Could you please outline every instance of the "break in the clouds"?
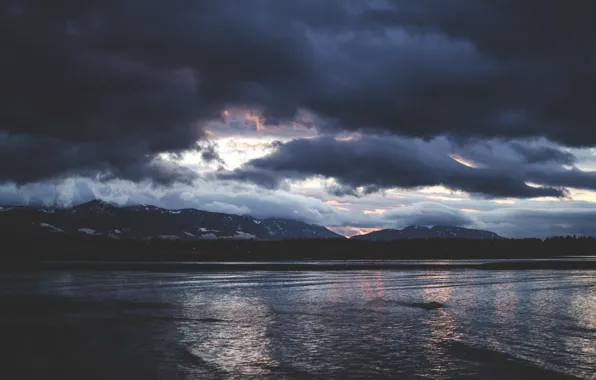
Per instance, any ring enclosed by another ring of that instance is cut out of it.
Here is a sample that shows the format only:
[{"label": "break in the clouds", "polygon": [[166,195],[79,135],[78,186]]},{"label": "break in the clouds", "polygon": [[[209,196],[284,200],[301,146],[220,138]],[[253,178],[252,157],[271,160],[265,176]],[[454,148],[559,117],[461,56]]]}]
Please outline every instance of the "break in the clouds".
[{"label": "break in the clouds", "polygon": [[[100,184],[130,186],[143,194],[143,186],[193,199],[207,186],[224,198],[195,204],[199,207],[262,215],[278,215],[270,203],[257,202],[265,191],[295,202],[296,215],[287,201],[288,215],[339,228],[369,228],[392,225],[390,207],[383,213],[361,213],[381,193],[399,189],[417,193],[430,186],[440,186],[476,199],[473,209],[481,209],[488,199],[563,199],[562,204],[582,191],[596,191],[593,148],[596,144],[596,110],[591,101],[596,90],[594,2],[481,0],[439,2],[427,0],[303,0],[108,0],[72,1],[0,0],[0,53],[3,59],[0,69],[0,163],[1,201],[19,199],[14,186],[49,190],[69,177]],[[453,215],[453,224],[485,225],[505,229],[499,218],[494,222],[424,204],[426,222],[439,222]],[[307,201],[323,205],[304,208],[295,183],[325,181]],[[329,206],[327,197],[350,198],[349,194],[367,195],[347,211]],[[529,211],[515,211],[509,207],[508,217],[532,221]],[[401,221],[419,213],[415,207],[398,210]],[[555,214],[535,211],[546,220]],[[560,216],[572,218],[574,207]]]}]

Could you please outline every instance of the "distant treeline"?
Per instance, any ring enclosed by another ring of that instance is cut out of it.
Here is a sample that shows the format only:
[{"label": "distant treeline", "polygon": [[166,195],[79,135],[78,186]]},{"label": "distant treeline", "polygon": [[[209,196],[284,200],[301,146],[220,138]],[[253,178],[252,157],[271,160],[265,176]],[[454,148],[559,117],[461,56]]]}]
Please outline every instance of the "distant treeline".
[{"label": "distant treeline", "polygon": [[377,242],[343,239],[313,239],[270,241],[246,240],[203,240],[199,241],[183,240],[116,240],[107,237],[59,234],[34,236],[26,235],[0,235],[1,252],[0,259],[6,261],[73,260],[82,261],[247,261],[299,260],[406,259],[536,258],[569,255],[596,255],[596,239],[588,237],[554,237],[543,240],[539,239],[509,239],[487,240],[459,239],[418,239]]}]

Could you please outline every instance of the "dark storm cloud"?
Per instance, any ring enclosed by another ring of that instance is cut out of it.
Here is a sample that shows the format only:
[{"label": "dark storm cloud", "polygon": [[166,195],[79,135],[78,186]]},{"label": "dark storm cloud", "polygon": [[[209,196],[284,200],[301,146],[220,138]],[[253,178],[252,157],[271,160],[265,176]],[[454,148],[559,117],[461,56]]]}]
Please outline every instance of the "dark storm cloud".
[{"label": "dark storm cloud", "polygon": [[[149,157],[145,156],[148,149],[144,142],[131,141],[120,144],[115,143],[107,147],[101,142],[94,142],[90,141],[75,143],[67,142],[50,137],[15,135],[10,136],[0,132],[0,182],[11,181],[19,185],[53,177],[88,176],[101,180],[107,180],[115,178],[125,178],[136,182],[149,181],[159,185],[166,185],[176,182],[183,182],[188,183],[197,177],[196,173],[171,161],[165,160],[158,157]],[[208,153],[210,149],[205,149],[202,154]],[[208,156],[204,159],[216,159]]]},{"label": "dark storm cloud", "polygon": [[[332,188],[332,193],[356,194],[359,188],[364,193],[371,193],[390,188],[416,188],[439,185],[485,197],[507,197],[528,198],[549,196],[562,197],[567,195],[566,187],[596,190],[596,174],[575,169],[565,169],[550,161],[563,153],[541,146],[527,147],[520,156],[513,155],[517,148],[498,142],[481,142],[481,150],[475,145],[454,147],[447,139],[437,139],[430,141],[382,136],[365,135],[357,139],[343,141],[328,137],[294,140],[277,146],[276,150],[268,156],[252,160],[243,167],[234,171],[220,174],[220,178],[253,182],[273,189],[289,179],[300,180],[317,176],[336,179],[337,186]],[[478,162],[483,165],[471,168],[451,158],[461,159],[475,157],[472,166]],[[536,183],[542,187],[529,186],[527,182]],[[536,156],[544,155],[537,165]],[[565,162],[574,160],[571,156]]]},{"label": "dark storm cloud", "polygon": [[572,166],[581,160],[569,149],[560,147],[544,139],[516,139],[512,140],[498,139],[456,139],[452,138],[448,140],[452,147],[454,153],[463,155],[468,159],[480,166],[492,166],[499,165],[504,168],[508,168],[521,162],[523,164],[559,166],[563,165]]},{"label": "dark storm cloud", "polygon": [[[136,180],[153,174],[135,172],[151,165],[157,153],[197,149],[196,140],[203,137],[202,122],[217,118],[226,106],[241,106],[257,109],[269,123],[291,121],[299,110],[306,109],[324,121],[318,128],[389,130],[404,135],[430,137],[440,135],[491,137],[542,136],[560,143],[577,146],[596,146],[595,111],[591,99],[596,87],[594,38],[596,26],[590,18],[596,5],[585,1],[569,6],[557,1],[477,1],[473,2],[385,1],[171,0],[108,0],[74,1],[0,0],[0,21],[6,32],[0,36],[0,53],[4,59],[0,72],[0,129],[20,139],[29,139],[34,146],[55,141],[45,156],[35,149],[25,158],[36,162],[47,159],[44,170],[4,175],[7,180],[27,181],[68,174],[99,172]],[[556,189],[531,190],[513,180],[505,180],[504,193],[532,196],[538,192],[561,195]],[[59,145],[71,147],[93,145],[94,158],[60,153]],[[465,176],[457,186],[485,192]],[[14,160],[16,156],[4,155],[3,159]],[[122,153],[132,144],[131,154]]]},{"label": "dark storm cloud", "polygon": [[510,144],[510,147],[525,159],[526,162],[534,164],[535,163],[539,163],[552,162],[567,165],[573,165],[577,160],[575,156],[571,153],[551,146],[546,146],[532,147],[517,142]]},{"label": "dark storm cloud", "polygon": [[[155,158],[159,152],[179,152],[199,148],[195,143],[204,134],[197,121],[217,117],[218,110],[201,107],[201,99],[194,72],[181,65],[159,66],[137,59],[132,55],[96,46],[97,41],[109,41],[104,35],[116,19],[131,18],[128,33],[122,29],[121,39],[146,24],[135,24],[135,2],[95,1],[88,2],[62,1],[52,3],[24,1],[0,1],[0,22],[9,31],[0,37],[0,53],[4,59],[0,73],[1,88],[0,119],[2,169],[0,179],[20,183],[72,175],[97,175],[103,178],[119,177],[136,181],[148,179],[161,184],[192,180],[195,173]],[[216,159],[208,150],[204,155],[205,159]],[[151,3],[147,2],[147,18],[151,15]],[[165,11],[164,19],[172,21],[172,15]],[[141,20],[144,14],[137,14]]]},{"label": "dark storm cloud", "polygon": [[[558,1],[528,1],[502,0],[436,2],[425,0],[421,1],[396,1],[393,10],[367,11],[365,17],[372,23],[389,27],[404,28],[415,36],[436,33],[452,41],[468,42],[475,49],[467,56],[459,55],[461,68],[471,70],[466,79],[450,83],[443,80],[434,81],[425,86],[415,85],[413,104],[421,104],[420,110],[432,110],[428,116],[412,113],[417,108],[411,107],[397,114],[413,121],[429,121],[423,133],[436,127],[452,132],[483,136],[518,136],[539,135],[570,145],[594,145],[596,135],[593,128],[596,114],[590,100],[596,86],[596,72],[594,68],[595,51],[592,47],[596,26],[590,19],[596,8],[596,3],[589,1],[579,1],[570,7]],[[494,69],[474,78],[481,66],[474,63],[473,58],[482,57],[495,65]],[[439,77],[443,79],[454,78],[450,69]],[[445,121],[444,128],[435,125]]]}]

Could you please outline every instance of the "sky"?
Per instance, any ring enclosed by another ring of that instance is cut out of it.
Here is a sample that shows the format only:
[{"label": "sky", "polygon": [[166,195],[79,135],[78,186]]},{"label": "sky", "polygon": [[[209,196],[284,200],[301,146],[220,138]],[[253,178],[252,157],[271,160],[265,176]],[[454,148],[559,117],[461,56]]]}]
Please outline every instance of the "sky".
[{"label": "sky", "polygon": [[0,204],[69,206],[97,198],[123,205],[146,203],[173,209],[186,207],[265,218],[282,217],[323,225],[346,236],[409,225],[449,225],[490,230],[507,237],[543,237],[568,234],[596,235],[596,53],[596,24],[591,20],[596,9],[594,1],[514,0],[439,1],[414,0],[88,0],[0,0],[0,23],[9,31],[0,35],[0,99]]}]

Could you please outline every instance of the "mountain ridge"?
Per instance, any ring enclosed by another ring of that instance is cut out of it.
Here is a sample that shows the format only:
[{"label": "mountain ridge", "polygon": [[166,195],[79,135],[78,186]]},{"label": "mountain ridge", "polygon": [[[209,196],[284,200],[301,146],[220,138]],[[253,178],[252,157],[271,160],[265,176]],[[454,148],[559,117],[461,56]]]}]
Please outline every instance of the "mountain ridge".
[{"label": "mountain ridge", "polygon": [[321,226],[291,219],[277,218],[256,219],[250,216],[211,212],[190,208],[171,210],[149,205],[120,206],[97,199],[70,207],[38,207],[26,206],[0,207],[0,229],[4,232],[11,231],[15,233],[68,233],[107,236],[116,239],[151,239],[155,238],[176,240],[233,239],[253,239],[274,240],[300,238],[346,238]]},{"label": "mountain ridge", "polygon": [[494,232],[484,230],[459,227],[454,226],[436,225],[431,228],[423,226],[410,225],[402,229],[386,229],[375,231],[365,234],[352,236],[350,239],[358,240],[379,241],[389,241],[407,239],[431,239],[436,238],[451,239],[455,238],[474,239],[505,239]]}]

